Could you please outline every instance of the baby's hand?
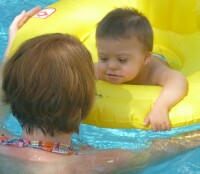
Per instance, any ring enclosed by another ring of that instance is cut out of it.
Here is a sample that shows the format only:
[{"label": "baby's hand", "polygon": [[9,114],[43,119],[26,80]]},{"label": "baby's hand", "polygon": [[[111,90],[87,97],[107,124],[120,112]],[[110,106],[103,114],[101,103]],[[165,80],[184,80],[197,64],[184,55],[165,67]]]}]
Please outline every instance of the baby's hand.
[{"label": "baby's hand", "polygon": [[171,128],[170,121],[168,116],[168,112],[167,108],[163,108],[165,107],[161,108],[153,108],[152,110],[147,116],[145,120],[144,125],[152,124],[151,125],[151,129],[154,131],[166,130],[170,130]]}]

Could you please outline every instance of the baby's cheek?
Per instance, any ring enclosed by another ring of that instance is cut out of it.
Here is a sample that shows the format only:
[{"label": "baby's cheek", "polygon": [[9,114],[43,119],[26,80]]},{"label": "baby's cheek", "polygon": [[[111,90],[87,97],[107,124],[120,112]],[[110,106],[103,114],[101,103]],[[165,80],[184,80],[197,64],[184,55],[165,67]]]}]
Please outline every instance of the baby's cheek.
[{"label": "baby's cheek", "polygon": [[100,73],[104,72],[106,69],[106,65],[102,63],[99,63],[99,69]]},{"label": "baby's cheek", "polygon": [[105,66],[99,65],[98,70],[98,76],[101,78],[103,78],[104,74],[105,74],[106,68]]},{"label": "baby's cheek", "polygon": [[136,71],[132,69],[127,69],[124,73],[126,77],[130,80],[133,80],[137,75],[138,74],[137,71]]},{"label": "baby's cheek", "polygon": [[124,67],[124,71],[127,75],[131,75],[135,73],[133,67],[126,67],[125,69]]}]

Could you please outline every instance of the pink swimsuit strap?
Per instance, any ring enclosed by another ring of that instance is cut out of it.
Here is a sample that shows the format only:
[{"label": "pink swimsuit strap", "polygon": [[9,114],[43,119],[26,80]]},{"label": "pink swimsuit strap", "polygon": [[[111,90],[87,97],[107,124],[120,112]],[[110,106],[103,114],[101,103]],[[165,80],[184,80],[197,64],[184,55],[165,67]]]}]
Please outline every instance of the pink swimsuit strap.
[{"label": "pink swimsuit strap", "polygon": [[10,138],[6,136],[2,135],[0,135],[0,145],[7,145],[17,147],[30,147],[39,149],[44,150],[50,152],[58,153],[67,155],[71,155],[74,154],[74,149],[73,147],[66,144],[50,142],[51,141],[32,141],[21,138],[20,137],[16,138]]}]

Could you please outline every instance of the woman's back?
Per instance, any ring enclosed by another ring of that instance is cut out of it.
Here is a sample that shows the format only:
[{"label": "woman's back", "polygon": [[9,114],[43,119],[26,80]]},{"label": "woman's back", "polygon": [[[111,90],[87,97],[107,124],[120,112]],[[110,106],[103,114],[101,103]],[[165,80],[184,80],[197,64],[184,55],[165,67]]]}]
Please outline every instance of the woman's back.
[{"label": "woman's back", "polygon": [[[87,167],[83,167],[85,166],[84,161],[85,160],[81,160],[82,156],[72,155],[68,156],[47,152],[42,150],[25,147],[20,148],[16,147],[2,146],[0,148],[0,173],[3,174],[11,173],[20,174],[39,174],[37,173],[51,174],[60,173],[58,174],[84,173],[88,173],[90,172],[95,173],[89,168],[92,168],[92,166],[87,166],[90,170],[90,171],[87,171]],[[86,166],[90,164],[92,163],[88,163]]]},{"label": "woman's back", "polygon": [[[127,167],[127,163],[125,161],[129,161],[134,156],[128,151],[115,150],[95,151],[81,151],[77,154],[69,155],[65,155],[53,153],[45,151],[38,149],[27,147],[20,147],[0,146],[0,173],[3,174],[11,173],[20,174],[36,174],[40,173],[47,174],[53,174],[57,173],[62,174],[83,174],[108,173],[116,171],[122,170]],[[126,166],[123,166],[124,161],[126,163]],[[120,159],[118,158],[118,154],[120,155]]]}]

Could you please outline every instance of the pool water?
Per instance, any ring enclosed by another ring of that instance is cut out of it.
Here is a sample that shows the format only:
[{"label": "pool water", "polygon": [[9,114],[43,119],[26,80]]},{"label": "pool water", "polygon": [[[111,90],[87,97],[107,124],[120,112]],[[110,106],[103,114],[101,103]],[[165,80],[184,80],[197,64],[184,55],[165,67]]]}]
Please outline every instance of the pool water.
[{"label": "pool water", "polygon": [[[86,125],[82,124],[80,128],[80,135],[74,134],[73,139],[75,143],[87,143],[99,149],[115,148],[119,148],[137,150],[148,146],[146,142],[158,138],[170,137],[180,133],[186,132],[198,129],[200,126],[200,124],[193,125],[185,127],[177,128],[167,132],[158,132],[146,131],[134,129],[112,129],[100,128],[93,126]],[[150,166],[137,172],[141,174],[169,174],[167,173],[176,174],[200,174],[200,148],[196,149],[188,152],[178,156],[173,159],[160,163]],[[23,10],[28,10],[37,5],[44,7],[57,1],[55,0],[0,0],[0,58],[2,58],[4,51],[6,47],[8,35],[8,28],[13,18]],[[16,135],[20,135],[22,131],[18,123],[15,118],[11,115],[7,121],[4,126],[8,129],[12,131]],[[77,142],[75,141],[80,140]],[[82,140],[82,142],[79,141]]]}]

